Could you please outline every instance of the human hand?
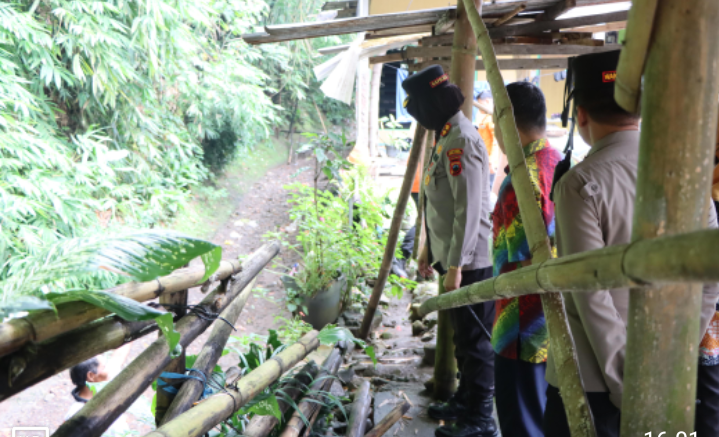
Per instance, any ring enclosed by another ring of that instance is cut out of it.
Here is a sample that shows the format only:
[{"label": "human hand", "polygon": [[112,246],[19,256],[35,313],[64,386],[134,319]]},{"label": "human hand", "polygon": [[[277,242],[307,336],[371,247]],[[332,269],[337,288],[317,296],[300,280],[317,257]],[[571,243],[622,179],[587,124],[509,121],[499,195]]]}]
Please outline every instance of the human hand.
[{"label": "human hand", "polygon": [[461,269],[457,268],[450,268],[445,276],[444,281],[444,287],[447,292],[455,290],[459,288],[461,283],[462,276]]},{"label": "human hand", "polygon": [[429,256],[428,247],[425,245],[420,252],[418,259],[418,270],[422,277],[427,278],[433,278],[433,270],[429,262]]}]

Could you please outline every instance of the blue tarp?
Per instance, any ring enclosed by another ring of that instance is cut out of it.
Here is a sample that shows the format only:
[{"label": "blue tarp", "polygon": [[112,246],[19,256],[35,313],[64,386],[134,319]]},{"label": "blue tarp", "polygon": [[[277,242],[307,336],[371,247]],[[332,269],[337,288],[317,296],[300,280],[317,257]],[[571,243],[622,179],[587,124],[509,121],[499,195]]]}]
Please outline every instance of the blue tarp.
[{"label": "blue tarp", "polygon": [[[403,103],[407,95],[401,85],[404,80],[408,77],[408,71],[403,69],[397,69],[396,98],[396,120],[401,123],[409,123],[413,121],[413,118],[408,114],[403,106]],[[477,97],[481,92],[490,88],[488,82],[484,81],[475,81],[474,88],[474,99],[476,100]],[[473,108],[473,121],[476,121],[476,118],[479,112],[477,108]]]}]

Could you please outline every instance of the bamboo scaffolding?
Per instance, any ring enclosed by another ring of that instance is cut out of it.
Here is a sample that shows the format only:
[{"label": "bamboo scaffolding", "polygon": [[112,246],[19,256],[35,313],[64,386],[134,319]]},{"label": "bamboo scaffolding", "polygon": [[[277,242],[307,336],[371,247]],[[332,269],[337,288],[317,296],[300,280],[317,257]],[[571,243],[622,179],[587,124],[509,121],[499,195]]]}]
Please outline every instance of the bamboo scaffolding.
[{"label": "bamboo scaffolding", "polygon": [[219,393],[205,400],[149,434],[144,437],[198,437],[203,435],[219,423],[229,418],[244,405],[264,390],[273,382],[313,350],[319,346],[318,331],[312,331],[300,339],[300,340],[240,379],[236,388],[228,388],[226,392]]},{"label": "bamboo scaffolding", "polygon": [[[277,396],[281,416],[284,416],[291,406],[288,402],[284,400],[287,397],[296,403],[317,376],[320,368],[312,361],[304,366],[295,376],[286,383],[281,386],[278,390],[284,393],[285,398]],[[255,415],[243,432],[244,437],[266,437],[280,421],[276,417],[271,415],[263,416]]]},{"label": "bamboo scaffolding", "polygon": [[[477,9],[473,8],[471,0],[464,0],[483,60],[487,70],[487,78],[490,84],[495,104],[499,126],[501,130],[510,167],[510,172],[532,257],[532,264],[540,264],[552,258],[552,252],[544,221],[537,203],[514,118],[512,106],[501,75],[488,31]],[[557,370],[560,391],[563,398],[571,434],[575,437],[591,437],[596,435],[593,422],[579,372],[573,341],[561,294],[553,293],[541,297],[550,337],[550,346]]]},{"label": "bamboo scaffolding", "polygon": [[370,409],[372,398],[371,386],[369,381],[365,379],[356,391],[354,395],[354,400],[351,408],[350,415],[347,427],[346,437],[363,437],[365,434],[366,420]]},{"label": "bamboo scaffolding", "polygon": [[[100,437],[107,429],[142,393],[161,372],[164,367],[171,361],[169,346],[165,338],[159,338],[142,353],[102,390],[96,395],[78,412],[61,426],[52,436],[57,437]],[[200,306],[214,313],[221,313],[279,251],[279,243],[273,242],[265,245],[256,251],[242,263],[242,272],[234,276],[226,291],[223,286],[216,289],[201,302]],[[176,322],[176,329],[181,335],[179,344],[184,349],[212,323],[191,313]]]},{"label": "bamboo scaffolding", "polygon": [[[184,317],[187,313],[186,307],[188,303],[188,289],[171,295],[161,295],[159,299],[160,305],[176,306],[172,310],[177,318]],[[154,413],[156,425],[160,425],[166,413],[168,408],[174,400],[177,392],[172,393],[171,391],[163,390],[157,390],[155,400],[155,411]],[[163,372],[181,374],[185,374],[186,368],[186,352],[184,348],[181,354],[170,362]],[[176,390],[183,385],[182,380],[159,378],[158,382],[162,381],[169,387]],[[226,287],[227,283],[222,285]]]},{"label": "bamboo scaffolding", "polygon": [[539,294],[565,292],[589,292],[614,288],[658,286],[671,283],[690,282],[697,284],[708,282],[719,282],[719,237],[719,230],[704,230],[690,233],[639,241],[624,245],[618,245],[550,260],[519,269],[427,300],[420,306],[419,313],[423,316],[433,312],[488,301],[531,294]]},{"label": "bamboo scaffolding", "polygon": [[[682,0],[663,0],[658,3],[646,64],[642,102],[642,125],[632,241],[692,231],[706,227],[711,184],[716,135],[719,87],[719,46],[715,43],[719,38],[719,3],[714,0],[697,0],[688,3]],[[630,291],[621,425],[622,435],[645,435],[647,431],[660,430],[671,436],[687,434],[694,430],[697,374],[697,342],[701,338],[699,318],[703,304],[702,287],[697,284],[676,284]],[[719,246],[715,246],[707,252],[697,252],[706,257]],[[633,20],[646,20],[646,17],[631,16]]]},{"label": "bamboo scaffolding", "polygon": [[364,437],[380,437],[386,433],[397,421],[399,421],[410,408],[410,403],[406,401],[399,405],[398,405],[379,421]]},{"label": "bamboo scaffolding", "polygon": [[[233,330],[232,326],[226,323],[216,323],[207,341],[195,361],[193,368],[208,377],[216,365]],[[166,423],[190,408],[194,402],[198,400],[204,389],[204,382],[193,379],[189,379],[184,382],[159,422],[159,426]],[[236,323],[250,295],[256,280],[255,277],[220,315],[224,319],[233,324]],[[185,371],[183,362],[181,374]]]},{"label": "bamboo scaffolding", "polygon": [[109,350],[115,349],[155,331],[158,327],[154,321],[130,322],[115,316],[96,321],[70,332],[50,339],[38,344],[28,344],[18,351],[0,359],[0,402],[5,401],[12,396],[73,366]]},{"label": "bamboo scaffolding", "polygon": [[400,229],[404,216],[406,207],[420,155],[421,155],[427,132],[422,126],[418,125],[415,131],[414,138],[403,181],[398,197],[397,202],[390,227],[382,263],[364,317],[362,324],[359,331],[359,337],[365,339],[368,337],[372,322],[385,286],[391,268]]},{"label": "bamboo scaffolding", "polygon": [[295,411],[279,437],[297,437],[301,433],[305,426],[304,418],[311,418],[320,408],[318,401],[323,395],[323,393],[329,390],[333,381],[332,378],[337,372],[342,362],[341,355],[338,349],[334,349],[325,361],[323,367],[315,381],[310,388],[311,393],[302,400],[298,405]]},{"label": "bamboo scaffolding", "polygon": [[[8,322],[0,324],[0,357],[19,349],[24,345],[30,342],[40,342],[70,331],[108,314],[105,310],[83,302],[73,302],[57,305],[57,313],[50,311],[41,311],[22,318],[14,319]],[[147,301],[165,294],[171,294],[200,285],[205,273],[204,265],[177,270],[170,275],[155,280],[142,283],[131,283],[123,284],[105,291],[123,296],[141,302]],[[217,271],[213,274],[212,281],[224,279],[240,270],[240,263],[236,261],[222,261]]]}]

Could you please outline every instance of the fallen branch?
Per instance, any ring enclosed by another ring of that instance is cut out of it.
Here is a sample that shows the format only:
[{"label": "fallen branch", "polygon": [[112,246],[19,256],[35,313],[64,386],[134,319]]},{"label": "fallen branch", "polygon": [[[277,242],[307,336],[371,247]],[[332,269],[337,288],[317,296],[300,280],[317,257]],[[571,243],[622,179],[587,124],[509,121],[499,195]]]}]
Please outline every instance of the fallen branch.
[{"label": "fallen branch", "polygon": [[386,433],[397,421],[399,421],[410,408],[409,402],[403,402],[402,404],[397,406],[385,416],[383,418],[380,422],[376,424],[374,428],[367,433],[364,437],[380,437]]},{"label": "fallen branch", "polygon": [[369,413],[372,399],[372,395],[370,382],[365,379],[355,393],[349,419],[346,437],[361,437],[365,435],[366,420]]}]

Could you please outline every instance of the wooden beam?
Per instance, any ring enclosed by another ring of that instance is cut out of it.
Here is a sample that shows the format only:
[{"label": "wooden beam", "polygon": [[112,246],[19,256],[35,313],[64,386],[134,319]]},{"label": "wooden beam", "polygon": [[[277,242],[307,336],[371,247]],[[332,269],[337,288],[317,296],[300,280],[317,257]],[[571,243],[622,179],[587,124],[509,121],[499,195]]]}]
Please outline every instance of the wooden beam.
[{"label": "wooden beam", "polygon": [[521,4],[511,11],[502,16],[492,23],[492,27],[500,27],[508,22],[518,14],[526,9],[527,6],[526,3]]},{"label": "wooden beam", "polygon": [[623,21],[627,21],[628,11],[620,11],[604,14],[587,16],[560,20],[546,21],[539,21],[532,23],[519,25],[505,26],[489,29],[490,38],[498,38],[512,36],[529,35],[549,31],[584,26]]},{"label": "wooden beam", "polygon": [[[567,66],[567,58],[547,58],[533,59],[498,59],[500,70],[520,70],[565,69]],[[446,70],[450,70],[450,63],[448,59],[441,60],[426,61],[410,65],[410,71],[419,71],[431,65],[439,65]],[[485,71],[485,66],[483,60],[477,60],[475,68],[478,71]]]},{"label": "wooden beam", "polygon": [[[596,47],[577,45],[499,45],[495,46],[495,53],[498,55],[517,55],[521,56],[540,55],[577,55],[602,52],[621,49],[621,45],[615,44],[600,47]],[[410,46],[406,48],[406,59],[410,60],[417,58],[449,58],[451,55],[451,46],[419,47]],[[369,61],[372,63],[373,58]]]},{"label": "wooden beam", "polygon": [[251,44],[258,44],[337,35],[361,32],[403,28],[424,25],[432,25],[448,14],[454,14],[455,8],[440,8],[416,12],[396,13],[334,20],[326,22],[293,24],[272,26],[265,26],[265,32],[242,35],[243,40]]},{"label": "wooden beam", "polygon": [[609,23],[593,26],[587,26],[572,28],[565,29],[566,31],[587,32],[595,33],[615,31],[626,29],[627,25],[627,21],[621,21],[617,22]]},{"label": "wooden beam", "polygon": [[369,59],[370,65],[386,63],[403,61],[403,57],[402,53],[394,53],[386,55],[370,57]]},{"label": "wooden beam", "polygon": [[336,17],[336,18],[340,19],[341,18],[355,17],[357,13],[357,10],[353,8],[349,8],[347,9],[343,9],[338,11]]},{"label": "wooden beam", "polygon": [[414,26],[404,27],[398,28],[386,29],[368,32],[366,35],[366,39],[376,39],[392,37],[405,35],[420,34],[431,34],[433,26],[431,25],[418,25]]},{"label": "wooden beam", "polygon": [[322,10],[337,10],[349,8],[356,8],[357,4],[357,0],[346,0],[344,1],[328,1],[322,6]]},{"label": "wooden beam", "polygon": [[558,0],[556,4],[546,9],[544,13],[540,14],[537,18],[537,21],[549,21],[556,20],[557,17],[577,6],[577,0]]}]

